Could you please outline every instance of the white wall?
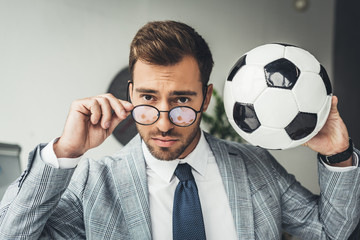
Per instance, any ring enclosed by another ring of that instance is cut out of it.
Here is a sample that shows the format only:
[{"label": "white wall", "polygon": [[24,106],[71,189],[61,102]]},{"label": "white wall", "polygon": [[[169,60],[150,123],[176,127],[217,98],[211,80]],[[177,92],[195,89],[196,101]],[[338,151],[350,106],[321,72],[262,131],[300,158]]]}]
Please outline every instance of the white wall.
[{"label": "white wall", "polygon": [[[41,0],[26,1],[14,0],[10,1],[0,0],[0,142],[15,143],[22,146],[22,165],[26,165],[28,152],[40,142],[47,142],[61,134],[71,100],[104,93],[107,89],[109,84],[118,71],[127,65],[128,51],[131,40],[137,30],[149,20],[157,20],[170,19],[183,21],[193,26],[208,42],[213,52],[215,65],[211,81],[218,90],[222,91],[223,82],[230,68],[243,53],[258,45],[270,42],[284,42],[298,45],[312,52],[328,70],[331,76],[333,19],[334,0],[313,0],[307,12],[296,12],[293,6],[293,1],[285,0],[199,0],[195,1],[141,0],[128,1],[112,0],[59,0],[55,1]],[[295,174],[302,183],[314,192],[318,192],[314,153],[301,147],[296,149],[274,153],[289,171]],[[112,154],[122,146],[111,136],[101,147],[90,151],[87,155],[97,158],[105,154]]]}]

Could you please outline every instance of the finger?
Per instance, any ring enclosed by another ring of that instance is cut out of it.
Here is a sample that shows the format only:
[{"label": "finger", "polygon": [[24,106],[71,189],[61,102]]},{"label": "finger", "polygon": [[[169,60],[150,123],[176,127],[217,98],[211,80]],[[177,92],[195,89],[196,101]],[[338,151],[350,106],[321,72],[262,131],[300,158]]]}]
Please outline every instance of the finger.
[{"label": "finger", "polygon": [[123,106],[125,110],[127,115],[129,114],[134,107],[133,104],[127,101],[123,100],[119,100],[120,102]]},{"label": "finger", "polygon": [[110,133],[112,133],[119,123],[128,116],[131,112],[131,110],[135,107],[130,102],[122,100],[117,99],[121,104],[124,108],[124,110],[122,110],[121,117],[119,117],[116,115],[114,115],[112,119],[111,124],[108,130],[109,130]]},{"label": "finger", "polygon": [[110,126],[112,118],[112,110],[108,99],[100,96],[98,97],[96,97],[96,99],[99,103],[101,108],[101,123],[100,123],[102,128],[104,129],[108,129]]},{"label": "finger", "polygon": [[303,146],[308,147],[308,142],[304,142],[306,143],[300,144]]},{"label": "finger", "polygon": [[85,112],[87,111],[90,112],[90,120],[92,124],[96,125],[99,121],[101,118],[101,108],[99,103],[96,99],[92,99],[90,98],[88,99],[80,100],[80,103],[83,107],[85,111],[79,111],[82,113],[86,115],[88,115],[89,114]]},{"label": "finger", "polygon": [[108,129],[109,130],[109,134],[110,134],[114,131],[117,126],[123,119],[118,117],[117,115],[114,115],[111,121],[110,125]]},{"label": "finger", "polygon": [[128,116],[130,111],[133,109],[133,105],[130,103],[126,101],[118,99],[111,94],[106,94],[102,96],[108,99],[112,109],[115,113],[120,119],[124,119]]},{"label": "finger", "polygon": [[102,94],[104,95],[99,95],[98,98],[106,99],[107,102],[110,108],[110,110],[111,116],[109,120],[113,119],[112,118],[113,113],[119,117],[121,116],[121,113],[124,108],[123,107],[115,97],[111,94]]}]

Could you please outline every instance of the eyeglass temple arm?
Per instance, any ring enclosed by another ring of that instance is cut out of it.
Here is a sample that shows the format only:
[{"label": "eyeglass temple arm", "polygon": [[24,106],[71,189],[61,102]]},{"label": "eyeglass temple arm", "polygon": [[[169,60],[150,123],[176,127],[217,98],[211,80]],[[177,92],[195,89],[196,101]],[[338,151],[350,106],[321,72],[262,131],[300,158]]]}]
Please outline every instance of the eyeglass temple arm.
[{"label": "eyeglass temple arm", "polygon": [[204,95],[200,110],[196,112],[198,112],[198,113],[202,112],[204,103],[206,98],[208,87],[210,85],[206,85],[204,88],[204,92],[203,90],[204,94]]},{"label": "eyeglass temple arm", "polygon": [[128,80],[126,94],[126,100],[131,103],[131,100],[129,94],[129,90],[130,84],[133,84],[133,81],[132,80]]}]

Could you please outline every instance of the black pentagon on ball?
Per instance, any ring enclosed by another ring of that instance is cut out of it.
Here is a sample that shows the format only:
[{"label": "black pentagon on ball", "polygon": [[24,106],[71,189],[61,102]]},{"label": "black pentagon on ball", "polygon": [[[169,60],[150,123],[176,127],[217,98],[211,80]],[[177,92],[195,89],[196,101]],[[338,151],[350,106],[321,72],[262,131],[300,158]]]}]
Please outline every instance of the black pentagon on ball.
[{"label": "black pentagon on ball", "polygon": [[299,112],[295,118],[293,119],[289,125],[285,127],[285,130],[292,140],[299,140],[307,136],[313,132],[316,126],[317,122],[317,114],[311,113]]},{"label": "black pentagon on ball", "polygon": [[300,70],[290,61],[284,58],[280,58],[268,64],[264,67],[264,71],[267,84],[270,87],[280,88],[287,89],[292,89],[298,79],[300,74]]},{"label": "black pentagon on ball", "polygon": [[243,55],[235,64],[230,71],[229,75],[228,76],[227,81],[232,81],[232,80],[235,75],[239,70],[240,68],[246,64],[246,55]]},{"label": "black pentagon on ball", "polygon": [[325,69],[321,64],[320,67],[320,71],[319,75],[320,75],[323,81],[326,88],[327,94],[328,95],[330,95],[332,92],[332,88],[330,80],[328,75]]},{"label": "black pentagon on ball", "polygon": [[254,108],[255,107],[251,104],[246,104],[237,102],[234,104],[233,113],[233,118],[238,127],[245,132],[250,133],[254,132],[259,126],[260,128],[260,123],[257,117]]}]

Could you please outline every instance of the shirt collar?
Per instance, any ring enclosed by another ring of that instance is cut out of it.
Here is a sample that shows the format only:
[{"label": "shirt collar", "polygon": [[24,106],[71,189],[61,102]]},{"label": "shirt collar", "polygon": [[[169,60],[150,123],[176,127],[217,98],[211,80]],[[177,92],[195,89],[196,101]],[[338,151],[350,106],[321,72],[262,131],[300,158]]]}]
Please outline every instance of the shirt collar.
[{"label": "shirt collar", "polygon": [[208,158],[208,149],[210,148],[204,136],[204,133],[201,131],[200,139],[197,145],[193,151],[187,156],[183,159],[177,159],[170,161],[160,160],[154,157],[150,152],[143,140],[142,143],[142,148],[144,155],[145,161],[148,167],[152,170],[161,178],[166,182],[170,182],[173,178],[175,169],[179,163],[187,163],[198,173],[203,176],[207,175],[206,174]]}]

